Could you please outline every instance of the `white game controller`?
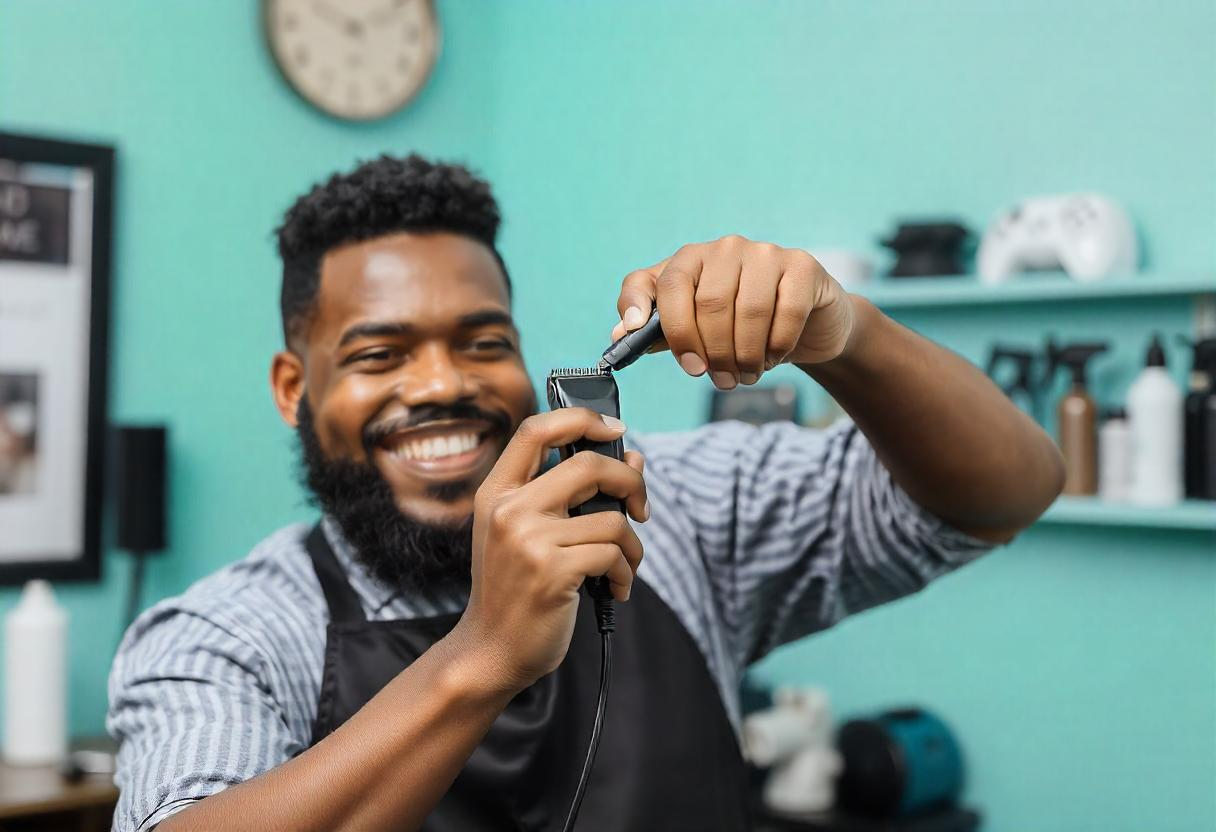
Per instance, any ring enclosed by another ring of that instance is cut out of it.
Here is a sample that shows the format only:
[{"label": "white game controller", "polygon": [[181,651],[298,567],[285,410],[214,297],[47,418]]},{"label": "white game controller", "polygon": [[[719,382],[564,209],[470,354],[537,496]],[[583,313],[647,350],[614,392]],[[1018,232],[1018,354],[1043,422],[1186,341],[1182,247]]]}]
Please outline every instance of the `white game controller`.
[{"label": "white game controller", "polygon": [[1099,194],[1081,193],[1029,198],[995,220],[984,234],[977,256],[981,282],[993,284],[1004,282],[1018,271],[1061,268],[1072,278],[1079,281],[1092,281],[1113,274],[1134,272],[1138,264],[1139,252],[1135,231],[1128,215],[1115,201]]}]

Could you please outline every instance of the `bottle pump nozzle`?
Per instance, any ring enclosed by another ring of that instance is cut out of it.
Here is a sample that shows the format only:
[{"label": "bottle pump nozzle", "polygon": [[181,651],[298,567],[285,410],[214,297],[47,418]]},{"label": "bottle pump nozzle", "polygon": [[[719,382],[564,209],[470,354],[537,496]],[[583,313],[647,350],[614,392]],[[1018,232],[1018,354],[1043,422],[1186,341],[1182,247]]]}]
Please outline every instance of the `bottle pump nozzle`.
[{"label": "bottle pump nozzle", "polygon": [[1193,340],[1183,335],[1179,335],[1177,339],[1180,344],[1191,348],[1193,352],[1192,365],[1192,372],[1198,372],[1210,374],[1216,374],[1216,337],[1209,337]]},{"label": "bottle pump nozzle", "polygon": [[1072,374],[1072,385],[1084,387],[1086,384],[1086,373],[1088,362],[1092,357],[1108,350],[1109,344],[1105,342],[1080,342],[1061,346],[1056,344],[1054,339],[1049,339],[1046,350],[1048,361],[1047,378],[1051,378],[1060,366],[1067,366]]},{"label": "bottle pump nozzle", "polygon": [[1007,394],[1012,390],[1022,390],[1031,391],[1033,386],[1031,382],[1031,369],[1035,357],[1033,352],[1027,349],[996,344],[992,347],[985,371],[988,376],[994,378],[998,367],[1001,363],[1007,361],[1013,364],[1014,370],[1009,382],[1001,386]]},{"label": "bottle pump nozzle", "polygon": [[1155,332],[1152,337],[1151,341],[1146,353],[1145,367],[1166,367],[1166,362],[1164,350],[1160,333]]},{"label": "bottle pump nozzle", "polygon": [[[1033,370],[1037,357],[1034,350],[1000,344],[995,344],[991,349],[985,372],[1001,389],[1007,396],[1025,410],[1033,418],[1038,419],[1038,386],[1033,379]],[[1005,372],[999,369],[1008,364],[1011,369]]]}]

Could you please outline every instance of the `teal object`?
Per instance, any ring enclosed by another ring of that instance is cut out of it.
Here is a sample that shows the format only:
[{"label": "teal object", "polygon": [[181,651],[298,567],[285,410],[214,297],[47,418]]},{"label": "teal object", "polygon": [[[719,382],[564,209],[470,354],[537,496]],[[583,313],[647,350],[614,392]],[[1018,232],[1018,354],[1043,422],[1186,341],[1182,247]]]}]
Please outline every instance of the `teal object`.
[{"label": "teal object", "polygon": [[935,715],[925,710],[917,710],[909,712],[900,711],[884,713],[879,720],[901,750],[907,774],[906,787],[899,809],[901,815],[908,816],[934,806],[954,801],[962,792],[964,781],[964,770],[962,753],[956,738],[945,723]]},{"label": "teal object", "polygon": [[[501,246],[512,271],[525,354],[539,390],[549,368],[593,359],[608,345],[620,279],[685,244],[735,232],[792,246],[850,248],[881,258],[875,239],[901,218],[949,211],[976,229],[1021,196],[1099,187],[1129,206],[1144,242],[1146,277],[1206,276],[1216,271],[1216,49],[1216,6],[1207,0],[1150,4],[1125,0],[917,0],[770,0],[766,2],[438,2],[445,46],[431,80],[412,106],[388,121],[350,127],[311,110],[281,82],[262,44],[257,4],[8,0],[0,5],[0,128],[113,142],[119,146],[111,374],[113,421],[173,423],[171,549],[148,564],[147,598],[164,597],[241,556],[273,527],[312,516],[292,475],[295,442],[270,405],[265,376],[278,336],[278,263],[269,234],[292,197],[329,172],[381,152],[419,151],[467,161],[493,180],[506,216]],[[754,669],[760,682],[823,685],[841,710],[875,713],[899,701],[933,702],[968,743],[967,801],[984,809],[986,832],[1216,829],[1216,649],[1216,535],[1088,520],[1040,524],[996,552],[916,595],[779,650]],[[1121,401],[1151,330],[1191,331],[1190,289],[1179,294],[891,308],[898,319],[981,363],[992,340],[1041,344],[1045,335],[1116,340],[1091,382],[1103,406]],[[55,587],[70,615],[71,728],[77,734],[102,732],[109,665],[120,624],[130,560],[110,549],[101,583]],[[681,375],[666,355],[639,360],[620,379],[634,431],[687,429],[703,421],[710,385]],[[824,406],[821,391],[794,370],[780,367],[771,381],[794,383],[813,414]],[[0,591],[0,613],[12,607],[18,592]],[[1171,356],[1170,368],[1183,383],[1186,362]],[[1038,290],[1016,278],[1009,292]]]},{"label": "teal object", "polygon": [[855,814],[870,817],[905,818],[957,805],[963,790],[965,777],[962,751],[954,734],[941,718],[922,708],[908,708],[887,711],[871,719],[853,720],[843,725],[837,737],[837,745],[844,761],[844,770],[838,783],[838,805]]}]

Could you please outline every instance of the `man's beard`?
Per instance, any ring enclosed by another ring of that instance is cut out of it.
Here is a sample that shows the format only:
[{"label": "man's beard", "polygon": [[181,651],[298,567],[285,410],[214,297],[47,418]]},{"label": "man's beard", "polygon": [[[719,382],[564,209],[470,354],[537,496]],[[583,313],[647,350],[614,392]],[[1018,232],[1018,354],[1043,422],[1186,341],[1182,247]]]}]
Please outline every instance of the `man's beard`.
[{"label": "man's beard", "polygon": [[[313,496],[313,502],[337,523],[358,560],[380,581],[397,590],[422,590],[434,586],[455,586],[467,590],[471,580],[472,516],[454,524],[428,524],[406,515],[398,507],[391,487],[373,463],[327,458],[322,451],[306,396],[302,397],[297,412],[301,457],[301,479]],[[437,486],[429,493],[436,499],[451,501],[465,497],[475,485],[468,481]],[[371,459],[371,445],[366,436],[367,458]]]}]

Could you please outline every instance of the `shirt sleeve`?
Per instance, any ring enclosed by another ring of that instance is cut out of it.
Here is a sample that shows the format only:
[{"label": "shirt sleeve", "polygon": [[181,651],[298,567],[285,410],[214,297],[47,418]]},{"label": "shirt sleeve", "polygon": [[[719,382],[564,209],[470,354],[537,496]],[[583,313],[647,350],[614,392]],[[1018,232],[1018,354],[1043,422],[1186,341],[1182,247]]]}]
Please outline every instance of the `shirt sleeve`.
[{"label": "shirt sleeve", "polygon": [[831,626],[848,615],[915,592],[932,580],[988,551],[992,545],[954,529],[914,502],[893,480],[860,430],[851,421],[844,420],[823,431],[775,422],[759,427],[737,422],[718,422],[688,433],[649,437],[639,445],[660,489],[675,492],[675,505],[695,532],[694,549],[702,561],[738,667],[746,667],[780,645]]},{"label": "shirt sleeve", "polygon": [[128,631],[118,651],[109,680],[108,732],[120,743],[115,782],[121,791],[112,826],[115,832],[144,832],[193,802],[251,778],[298,754],[302,749],[263,680],[263,660],[258,650],[209,615],[165,604],[145,612]]}]

